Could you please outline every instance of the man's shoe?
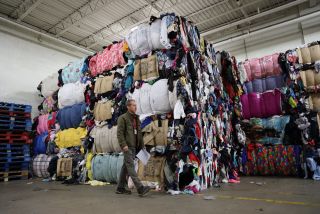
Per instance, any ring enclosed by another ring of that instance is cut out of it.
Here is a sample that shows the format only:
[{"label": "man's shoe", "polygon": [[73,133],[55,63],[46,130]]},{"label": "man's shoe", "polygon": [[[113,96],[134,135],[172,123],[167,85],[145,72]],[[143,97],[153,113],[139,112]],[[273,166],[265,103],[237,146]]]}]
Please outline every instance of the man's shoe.
[{"label": "man's shoe", "polygon": [[126,188],[120,189],[119,188],[116,190],[116,194],[125,194],[130,195],[131,193],[131,191],[129,190],[124,189]]},{"label": "man's shoe", "polygon": [[139,188],[138,191],[139,196],[143,197],[144,196],[151,190],[150,187],[146,186],[143,186]]}]

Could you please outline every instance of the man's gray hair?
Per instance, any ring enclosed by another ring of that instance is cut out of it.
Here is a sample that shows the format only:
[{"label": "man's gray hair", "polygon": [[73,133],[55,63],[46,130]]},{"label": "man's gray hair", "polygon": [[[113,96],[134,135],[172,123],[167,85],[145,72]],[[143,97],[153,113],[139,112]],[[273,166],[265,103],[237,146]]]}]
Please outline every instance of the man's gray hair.
[{"label": "man's gray hair", "polygon": [[134,102],[136,101],[132,98],[129,98],[126,102],[126,106],[128,106],[132,103],[130,102]]}]

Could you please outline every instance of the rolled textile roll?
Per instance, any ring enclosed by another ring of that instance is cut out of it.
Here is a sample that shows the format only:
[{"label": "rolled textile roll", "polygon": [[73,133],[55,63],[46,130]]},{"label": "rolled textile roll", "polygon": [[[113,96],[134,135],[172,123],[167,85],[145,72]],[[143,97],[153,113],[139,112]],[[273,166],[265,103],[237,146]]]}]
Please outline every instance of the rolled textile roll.
[{"label": "rolled textile roll", "polygon": [[123,155],[111,155],[107,154],[105,155],[96,155],[92,160],[92,167],[93,179],[96,180],[108,182],[113,183],[117,183],[119,179],[121,170],[123,163],[124,158]]},{"label": "rolled textile roll", "polygon": [[120,153],[121,149],[117,139],[117,128],[118,127],[114,126],[111,128],[108,127],[108,125],[101,125],[103,126],[96,125],[90,133],[90,136],[94,138],[93,153]]},{"label": "rolled textile roll", "polygon": [[48,171],[49,164],[51,160],[54,156],[51,155],[49,156],[45,154],[38,154],[33,160],[32,164],[33,174],[38,177],[42,177],[45,178],[50,176],[49,172]]}]

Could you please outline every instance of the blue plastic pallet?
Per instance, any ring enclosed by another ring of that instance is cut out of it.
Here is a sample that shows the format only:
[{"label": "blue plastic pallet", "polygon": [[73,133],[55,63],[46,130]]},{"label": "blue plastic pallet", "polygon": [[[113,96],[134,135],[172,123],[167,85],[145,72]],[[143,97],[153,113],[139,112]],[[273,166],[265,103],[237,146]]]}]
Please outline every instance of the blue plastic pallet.
[{"label": "blue plastic pallet", "polygon": [[16,116],[4,115],[0,115],[0,121],[5,121],[3,122],[10,121],[14,121],[20,123],[29,123],[29,121],[32,122],[31,118],[27,118],[22,116]]},{"label": "blue plastic pallet", "polygon": [[26,144],[0,144],[0,152],[9,151],[13,152],[22,151],[30,152],[30,145]]},{"label": "blue plastic pallet", "polygon": [[28,170],[29,168],[30,162],[14,162],[10,163],[0,163],[0,171],[5,171],[22,170]]},{"label": "blue plastic pallet", "polygon": [[31,131],[32,129],[32,123],[24,124],[20,124],[12,123],[16,121],[11,121],[11,122],[6,124],[1,124],[0,122],[0,130],[14,130],[27,131]]},{"label": "blue plastic pallet", "polygon": [[0,119],[0,124],[8,125],[11,124],[21,126],[19,125],[29,126],[31,125],[32,127],[32,123],[31,119],[17,120],[11,120],[1,119],[1,116]]},{"label": "blue plastic pallet", "polygon": [[31,160],[31,158],[29,154],[28,156],[24,156],[12,157],[0,157],[0,163],[6,163],[21,162],[30,162]]},{"label": "blue plastic pallet", "polygon": [[23,156],[27,155],[30,156],[30,151],[24,151],[26,150],[18,151],[1,151],[0,149],[0,157],[4,157],[5,156],[10,157],[19,156]]},{"label": "blue plastic pallet", "polygon": [[0,109],[2,110],[14,112],[18,112],[31,113],[32,109],[32,106],[30,105],[17,104],[13,103],[0,102]]}]

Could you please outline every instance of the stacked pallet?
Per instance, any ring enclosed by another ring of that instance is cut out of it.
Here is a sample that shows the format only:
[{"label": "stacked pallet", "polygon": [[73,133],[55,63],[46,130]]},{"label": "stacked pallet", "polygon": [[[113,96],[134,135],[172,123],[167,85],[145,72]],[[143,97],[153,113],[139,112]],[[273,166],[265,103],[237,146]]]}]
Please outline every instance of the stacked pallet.
[{"label": "stacked pallet", "polygon": [[30,138],[30,132],[32,127],[31,114],[31,106],[27,105],[23,105],[11,103],[0,102],[0,181],[7,181],[15,179],[28,179],[28,171],[30,159],[30,143],[32,142]]}]

